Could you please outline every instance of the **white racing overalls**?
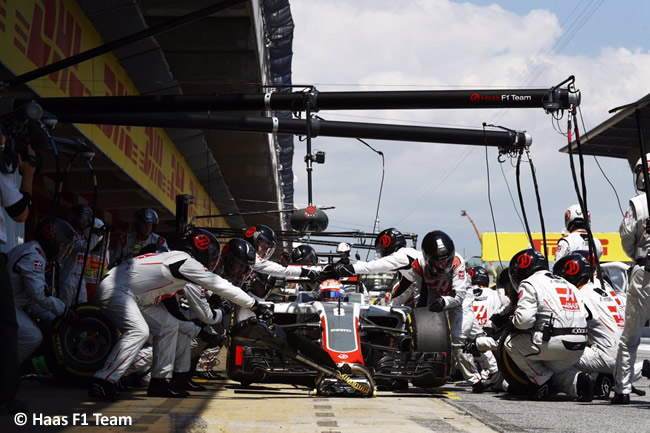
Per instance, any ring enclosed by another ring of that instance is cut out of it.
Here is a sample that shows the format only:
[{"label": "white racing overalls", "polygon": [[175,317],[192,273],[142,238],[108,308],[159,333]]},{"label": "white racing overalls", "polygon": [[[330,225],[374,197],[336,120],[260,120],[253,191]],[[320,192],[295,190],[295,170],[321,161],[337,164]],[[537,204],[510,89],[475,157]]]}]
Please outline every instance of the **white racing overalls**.
[{"label": "white racing overalls", "polygon": [[[577,288],[563,279],[556,277],[548,271],[540,270],[521,282],[519,288],[519,300],[513,316],[513,324],[519,331],[512,332],[506,339],[505,346],[508,353],[517,366],[526,374],[532,383],[541,386],[553,377],[553,384],[558,391],[573,396],[578,396],[576,390],[578,371],[573,367],[583,354],[587,339],[586,308]],[[548,341],[544,341],[543,334],[544,327],[553,323]]]},{"label": "white racing overalls", "polygon": [[451,271],[445,274],[433,274],[424,263],[424,260],[419,258],[414,261],[412,268],[415,276],[413,284],[419,295],[417,307],[428,307],[430,299],[440,296],[445,300],[444,310],[448,316],[450,327],[452,347],[452,356],[456,361],[457,365],[463,376],[469,383],[474,384],[481,380],[481,376],[473,361],[473,355],[463,352],[465,341],[463,333],[463,323],[472,323],[474,319],[471,307],[463,304],[467,291],[470,287],[470,282],[465,270],[465,263],[460,255],[456,253]]},{"label": "white racing overalls", "polygon": [[46,282],[45,277],[46,259],[43,251],[38,242],[32,241],[17,246],[9,252],[7,267],[10,275],[13,291],[18,327],[18,350],[19,362],[25,361],[40,345],[43,337],[40,330],[25,310],[31,304],[48,314],[50,320],[64,313],[66,305],[59,299],[52,296],[46,296]]},{"label": "white racing overalls", "polygon": [[[580,229],[573,231],[566,236],[558,240],[557,247],[554,259],[556,262],[565,256],[577,251],[589,251],[588,235],[586,231],[587,230]],[[600,240],[594,237],[593,238],[596,250],[602,252],[602,246]]]},{"label": "white racing overalls", "polygon": [[615,372],[615,392],[619,394],[629,394],[632,389],[632,384],[638,375],[636,363],[637,350],[640,343],[642,329],[650,317],[650,272],[646,271],[644,267],[650,246],[650,237],[645,230],[645,225],[648,213],[646,194],[642,193],[630,200],[628,209],[619,228],[622,246],[626,254],[638,263],[633,267],[629,278],[625,310],[625,326],[621,336],[617,354]]},{"label": "white racing overalls", "polygon": [[191,293],[188,282],[205,287],[240,306],[250,309],[254,304],[254,300],[244,292],[208,270],[186,252],[174,251],[135,257],[110,270],[98,287],[96,299],[105,313],[123,334],[109,355],[104,367],[96,373],[95,377],[113,382],[117,381],[136,358],[149,335],[148,321],[162,330],[158,336],[152,331],[153,339],[154,361],[151,374],[162,374],[164,378],[173,368],[177,339],[177,331],[181,324],[167,318],[170,314],[157,304],[163,299],[180,291]]}]

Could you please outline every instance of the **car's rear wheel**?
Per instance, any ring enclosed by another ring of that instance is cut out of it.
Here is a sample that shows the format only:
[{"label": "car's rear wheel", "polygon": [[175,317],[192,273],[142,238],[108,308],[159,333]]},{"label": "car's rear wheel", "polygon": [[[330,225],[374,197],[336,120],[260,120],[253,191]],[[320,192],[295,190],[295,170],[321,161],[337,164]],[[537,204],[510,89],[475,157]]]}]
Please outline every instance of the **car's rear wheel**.
[{"label": "car's rear wheel", "polygon": [[442,386],[447,382],[451,366],[451,337],[448,319],[444,312],[438,313],[431,312],[426,307],[416,308],[411,312],[411,332],[415,351],[420,352],[430,352],[444,354],[444,363],[438,371],[427,374],[412,380],[413,385],[419,387],[426,387],[433,388]]}]

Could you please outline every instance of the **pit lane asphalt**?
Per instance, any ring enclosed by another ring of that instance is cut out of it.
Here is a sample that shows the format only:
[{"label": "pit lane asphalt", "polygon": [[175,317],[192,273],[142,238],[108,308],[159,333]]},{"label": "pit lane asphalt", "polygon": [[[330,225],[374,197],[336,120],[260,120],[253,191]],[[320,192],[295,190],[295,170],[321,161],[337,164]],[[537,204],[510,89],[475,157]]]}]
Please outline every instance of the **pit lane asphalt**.
[{"label": "pit lane asphalt", "polygon": [[[275,384],[256,385],[244,388],[228,380],[201,382],[208,387],[208,392],[196,392],[186,399],[147,398],[145,389],[137,389],[116,403],[93,402],[86,397],[86,390],[77,387],[24,381],[18,397],[29,403],[32,413],[50,417],[66,416],[70,424],[74,413],[87,414],[89,426],[34,426],[32,420],[23,427],[16,426],[10,416],[0,416],[0,432],[71,432],[75,433],[124,432],[214,433],[227,432],[284,432],[350,433],[367,432],[413,433],[428,432],[545,432],[650,432],[650,382],[645,379],[636,385],[649,393],[644,397],[633,396],[630,406],[612,406],[607,402],[577,403],[561,396],[546,402],[532,402],[513,399],[503,393],[472,394],[469,386],[454,382],[439,389],[410,388],[400,392],[380,391],[375,399],[312,396],[308,388]],[[131,416],[131,426],[95,426],[93,413],[101,413],[106,416]],[[639,350],[639,359],[650,359],[650,350],[644,344]]]}]

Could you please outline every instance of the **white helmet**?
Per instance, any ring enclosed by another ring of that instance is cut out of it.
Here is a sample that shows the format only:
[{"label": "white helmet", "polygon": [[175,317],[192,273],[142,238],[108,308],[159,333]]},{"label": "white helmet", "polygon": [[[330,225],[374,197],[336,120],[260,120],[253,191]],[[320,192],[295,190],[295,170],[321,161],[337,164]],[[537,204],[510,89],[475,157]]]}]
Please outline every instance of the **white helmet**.
[{"label": "white helmet", "polygon": [[[641,191],[645,191],[645,181],[642,169],[642,158],[639,158],[636,163],[633,171],[635,175],[635,185],[637,190]],[[650,161],[650,152],[646,156],[646,160]],[[650,172],[650,166],[649,168],[649,174]]]},{"label": "white helmet", "polygon": [[[584,227],[586,223],[583,215],[582,210],[579,204],[574,204],[566,210],[564,219],[565,221],[565,226],[568,231],[572,231],[576,228],[578,228],[574,226]],[[591,215],[588,210],[588,217],[590,223],[591,221]]]},{"label": "white helmet", "polygon": [[345,242],[340,242],[342,243],[339,243],[336,249],[336,252],[341,253],[349,253],[351,250],[351,246],[350,244]]}]

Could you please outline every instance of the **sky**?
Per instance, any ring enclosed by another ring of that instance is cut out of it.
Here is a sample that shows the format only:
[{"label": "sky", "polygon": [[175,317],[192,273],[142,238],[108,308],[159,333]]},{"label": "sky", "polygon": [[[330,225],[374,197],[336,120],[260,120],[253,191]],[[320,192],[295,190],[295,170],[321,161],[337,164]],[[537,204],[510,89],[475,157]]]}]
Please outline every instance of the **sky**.
[{"label": "sky", "polygon": [[[647,80],[650,63],[647,18],[650,12],[650,2],[623,0],[542,1],[356,0],[301,0],[290,3],[294,22],[293,84],[313,84],[319,91],[488,89],[509,88],[549,88],[574,75],[582,97],[580,109],[587,132],[609,117],[608,109],[635,101],[650,92]],[[460,215],[463,209],[483,232],[524,232],[518,204],[514,164],[509,160],[502,164],[497,161],[497,150],[480,146],[365,140],[385,155],[385,177],[379,213],[380,229],[391,227],[423,236],[435,228],[449,233],[462,256],[480,255],[481,245],[468,219]],[[318,114],[328,120],[479,129],[484,122],[530,133],[534,140],[530,150],[537,176],[546,232],[560,232],[564,227],[564,211],[577,201],[573,186],[568,155],[557,151],[566,144],[566,112],[558,129],[542,108],[525,109],[475,110],[412,110],[322,111]],[[327,211],[330,222],[328,230],[373,230],[382,172],[381,158],[355,139],[316,137],[311,146],[326,153],[326,164],[313,166],[313,204],[336,207]],[[598,162],[615,188],[621,203],[591,155],[584,162],[593,232],[617,232],[629,198],[635,195],[629,163],[624,159],[598,158]],[[307,200],[304,142],[294,141],[295,205],[306,206]],[[525,165],[521,178],[525,208],[532,231],[541,231],[530,168]]]}]

